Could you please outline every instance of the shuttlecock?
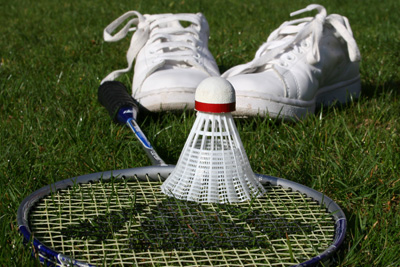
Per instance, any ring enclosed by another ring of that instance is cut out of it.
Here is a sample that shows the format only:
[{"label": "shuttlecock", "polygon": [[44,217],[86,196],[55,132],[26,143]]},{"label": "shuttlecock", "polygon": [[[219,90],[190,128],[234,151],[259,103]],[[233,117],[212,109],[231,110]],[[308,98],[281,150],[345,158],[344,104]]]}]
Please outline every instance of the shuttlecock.
[{"label": "shuttlecock", "polygon": [[265,190],[252,171],[250,164],[237,130],[231,112],[235,110],[235,92],[231,84],[225,79],[218,77],[212,77],[204,80],[198,86],[195,95],[195,108],[197,112],[197,116],[179,159],[175,168],[160,188],[164,194],[180,199],[198,202],[215,203],[228,203],[245,201],[263,195]]}]

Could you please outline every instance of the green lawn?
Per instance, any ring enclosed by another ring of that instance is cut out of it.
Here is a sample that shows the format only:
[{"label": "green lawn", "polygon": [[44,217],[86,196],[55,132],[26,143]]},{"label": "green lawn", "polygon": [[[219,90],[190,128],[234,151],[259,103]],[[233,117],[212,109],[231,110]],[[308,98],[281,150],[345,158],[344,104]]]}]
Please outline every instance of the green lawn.
[{"label": "green lawn", "polygon": [[[129,130],[111,123],[106,112],[97,101],[97,90],[100,80],[112,70],[125,67],[125,55],[130,39],[116,43],[104,43],[102,39],[103,28],[127,10],[137,10],[144,14],[188,12],[202,12],[207,17],[211,31],[210,48],[222,72],[230,67],[251,60],[255,52],[273,30],[289,18],[289,13],[305,7],[311,2],[282,0],[264,1],[208,1],[188,0],[134,1],[130,0],[110,1],[0,0],[0,230],[0,266],[36,266],[17,231],[16,214],[20,202],[33,191],[52,182],[92,172],[150,165],[149,161],[136,140]],[[280,122],[262,118],[237,119],[236,123],[254,171],[293,180],[323,192],[333,199],[343,208],[349,221],[347,237],[338,256],[338,266],[400,266],[400,260],[400,67],[400,34],[399,1],[356,0],[346,1],[319,1],[329,12],[348,16],[362,55],[361,71],[363,92],[359,100],[342,107],[324,109],[298,123]],[[193,113],[175,114],[164,113],[140,117],[140,125],[161,156],[169,163],[175,164],[194,120]],[[120,78],[124,83],[130,84],[131,74]]]}]

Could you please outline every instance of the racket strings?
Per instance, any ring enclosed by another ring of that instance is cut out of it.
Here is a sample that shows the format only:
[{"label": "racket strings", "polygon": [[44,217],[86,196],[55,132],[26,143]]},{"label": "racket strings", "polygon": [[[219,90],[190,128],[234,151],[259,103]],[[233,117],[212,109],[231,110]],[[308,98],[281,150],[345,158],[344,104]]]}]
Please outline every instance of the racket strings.
[{"label": "racket strings", "polygon": [[173,250],[220,249],[229,249],[253,246],[257,244],[254,234],[245,228],[245,224],[237,225],[229,217],[221,215],[223,210],[216,211],[210,210],[206,207],[197,203],[178,200],[170,198],[158,206],[157,212],[153,213],[141,226],[145,231],[148,231],[148,235],[153,242],[152,243],[157,248],[168,250]]},{"label": "racket strings", "polygon": [[300,193],[270,185],[265,185],[266,195],[251,202],[245,202],[232,205],[216,204],[200,204],[167,197],[159,191],[160,182],[116,180],[109,182],[100,182],[78,185],[66,190],[61,190],[41,200],[30,213],[30,227],[33,234],[46,245],[62,253],[93,264],[100,264],[104,261],[121,265],[136,262],[138,266],[142,264],[179,265],[206,265],[265,264],[287,266],[281,262],[298,263],[317,255],[326,249],[333,240],[335,229],[331,214],[310,198]]}]

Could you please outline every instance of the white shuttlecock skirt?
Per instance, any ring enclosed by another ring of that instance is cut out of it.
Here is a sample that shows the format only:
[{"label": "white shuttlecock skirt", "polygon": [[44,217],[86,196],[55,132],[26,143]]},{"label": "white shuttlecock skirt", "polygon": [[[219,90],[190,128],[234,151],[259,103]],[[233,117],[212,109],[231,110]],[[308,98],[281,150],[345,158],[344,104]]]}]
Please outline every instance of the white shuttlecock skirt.
[{"label": "white shuttlecock skirt", "polygon": [[218,114],[198,112],[197,117],[175,168],[170,175],[162,185],[161,189],[164,194],[180,199],[199,202],[212,203],[228,203],[245,201],[255,197],[262,196],[265,190],[252,171],[250,164],[231,114],[227,113]]}]

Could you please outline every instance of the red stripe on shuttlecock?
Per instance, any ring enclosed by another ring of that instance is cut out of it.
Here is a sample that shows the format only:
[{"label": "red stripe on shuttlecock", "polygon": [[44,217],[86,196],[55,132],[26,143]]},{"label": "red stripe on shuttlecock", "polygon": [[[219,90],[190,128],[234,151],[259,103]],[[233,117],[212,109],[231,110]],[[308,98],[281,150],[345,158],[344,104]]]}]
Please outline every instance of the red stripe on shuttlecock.
[{"label": "red stripe on shuttlecock", "polygon": [[231,103],[222,104],[218,103],[217,104],[213,103],[205,103],[197,101],[195,101],[195,108],[197,111],[213,113],[226,113],[235,111],[235,102]]}]

